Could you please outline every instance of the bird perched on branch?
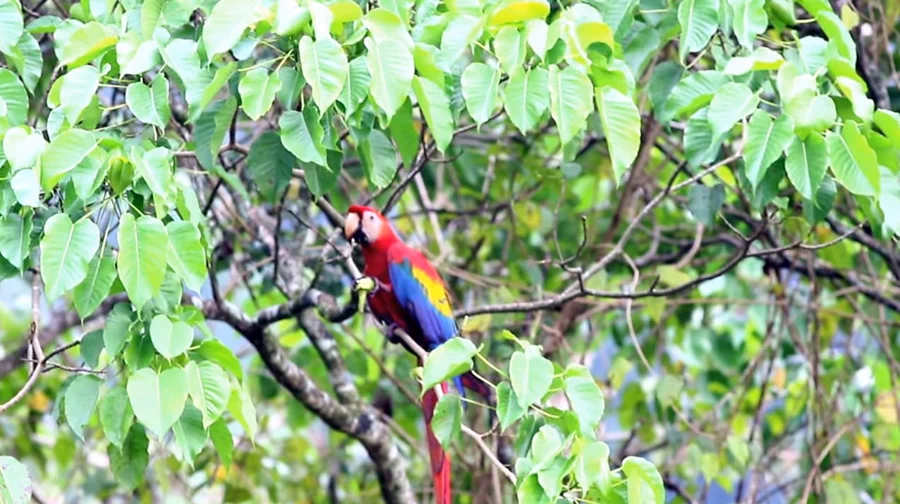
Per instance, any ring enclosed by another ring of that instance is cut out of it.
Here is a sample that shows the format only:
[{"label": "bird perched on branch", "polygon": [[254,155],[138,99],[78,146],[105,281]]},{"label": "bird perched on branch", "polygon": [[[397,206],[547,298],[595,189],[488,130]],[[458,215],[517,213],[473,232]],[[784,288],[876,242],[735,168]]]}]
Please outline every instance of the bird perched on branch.
[{"label": "bird perched on branch", "polygon": [[[379,321],[389,326],[388,337],[394,343],[401,342],[411,353],[416,354],[415,350],[394,336],[395,329],[401,329],[424,350],[430,352],[457,335],[459,331],[453,316],[449,295],[445,284],[435,268],[422,253],[401,241],[386,218],[376,210],[365,206],[353,205],[345,220],[345,237],[362,248],[365,264],[364,275],[375,280],[375,287],[368,297],[369,309]],[[431,421],[438,398],[435,390],[427,390],[422,399],[437,504],[451,504],[450,460],[432,431]],[[491,394],[490,388],[469,372],[454,379],[460,395],[466,387],[488,399]],[[443,382],[440,386],[445,394],[448,390],[448,384]]]}]

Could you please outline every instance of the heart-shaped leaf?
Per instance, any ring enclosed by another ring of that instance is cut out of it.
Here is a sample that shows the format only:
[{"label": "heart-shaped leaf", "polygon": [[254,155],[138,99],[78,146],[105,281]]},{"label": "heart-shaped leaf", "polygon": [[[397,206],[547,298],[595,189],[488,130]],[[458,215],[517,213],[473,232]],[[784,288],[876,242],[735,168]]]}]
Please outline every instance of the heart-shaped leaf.
[{"label": "heart-shaped leaf", "polygon": [[151,339],[156,350],[165,358],[171,359],[183,353],[189,348],[193,338],[193,330],[189,325],[181,321],[172,322],[167,315],[160,314],[155,316],[151,321],[150,332]]},{"label": "heart-shaped leaf", "polygon": [[90,219],[82,219],[73,224],[68,214],[58,213],[46,221],[44,228],[44,236],[41,242],[41,268],[47,297],[52,300],[81,283],[87,275],[89,264],[99,245],[99,229]]},{"label": "heart-shaped leaf", "polygon": [[136,418],[160,439],[181,416],[188,394],[188,382],[186,374],[181,368],[170,368],[159,374],[149,368],[143,368],[134,373],[129,379],[127,385],[127,393]]}]

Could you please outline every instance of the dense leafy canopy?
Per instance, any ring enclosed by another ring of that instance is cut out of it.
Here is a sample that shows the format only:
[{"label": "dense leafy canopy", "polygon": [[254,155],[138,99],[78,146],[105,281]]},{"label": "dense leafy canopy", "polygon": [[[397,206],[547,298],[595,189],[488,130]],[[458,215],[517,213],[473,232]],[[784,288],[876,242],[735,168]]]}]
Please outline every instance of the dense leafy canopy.
[{"label": "dense leafy canopy", "polygon": [[[363,501],[379,494],[391,502],[409,502],[430,490],[418,402],[422,392],[469,369],[490,383],[494,398],[442,396],[431,425],[454,459],[454,485],[463,503],[496,498],[530,503],[731,500],[772,495],[832,502],[891,501],[900,489],[888,483],[900,463],[896,333],[900,314],[900,123],[896,44],[900,2],[800,0],[389,0],[367,3],[354,0],[0,0],[0,282],[0,503],[43,499],[147,499],[170,491],[201,502]],[[352,252],[340,238],[343,211],[354,201],[377,206],[436,263],[455,294],[463,338],[450,341],[417,364],[359,312]]]}]

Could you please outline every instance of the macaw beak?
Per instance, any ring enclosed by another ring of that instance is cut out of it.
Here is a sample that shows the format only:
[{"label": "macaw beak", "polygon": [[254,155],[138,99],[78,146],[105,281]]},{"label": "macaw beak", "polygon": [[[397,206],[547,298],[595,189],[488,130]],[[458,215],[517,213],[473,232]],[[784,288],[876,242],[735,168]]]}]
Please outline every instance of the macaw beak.
[{"label": "macaw beak", "polygon": [[345,219],[344,232],[345,237],[353,246],[357,243],[366,244],[368,240],[360,225],[360,216],[355,213],[349,213]]}]

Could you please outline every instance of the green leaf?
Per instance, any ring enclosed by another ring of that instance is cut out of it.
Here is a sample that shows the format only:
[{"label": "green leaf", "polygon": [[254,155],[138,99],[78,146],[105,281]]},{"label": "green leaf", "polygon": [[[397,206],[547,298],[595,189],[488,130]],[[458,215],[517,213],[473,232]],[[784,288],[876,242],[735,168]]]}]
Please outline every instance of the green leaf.
[{"label": "green leaf", "polygon": [[715,138],[724,135],[739,121],[755,110],[759,102],[759,98],[747,85],[739,83],[729,83],[719,89],[711,101],[707,117],[712,127],[712,133]]},{"label": "green leaf", "polygon": [[228,410],[232,415],[241,425],[253,443],[258,427],[256,415],[256,410],[248,391],[246,389],[246,381],[245,386],[243,387],[233,383],[231,394],[228,403]]},{"label": "green leaf", "polygon": [[718,20],[719,0],[682,0],[678,8],[677,16],[681,31],[681,37],[679,45],[679,54],[682,62],[686,61],[687,55],[692,52],[696,52],[704,48],[718,28]]},{"label": "green leaf", "polygon": [[454,394],[444,394],[438,402],[434,410],[434,415],[431,420],[431,428],[435,436],[438,440],[445,450],[449,450],[453,441],[460,435],[463,410],[459,396]]},{"label": "green leaf", "polygon": [[6,157],[13,172],[24,169],[33,167],[42,154],[46,149],[48,145],[41,133],[35,131],[31,131],[25,127],[16,127],[7,130],[2,142],[3,148],[3,153]]},{"label": "green leaf", "polygon": [[622,469],[627,479],[628,501],[633,502],[665,504],[665,492],[662,478],[654,465],[648,461],[639,457],[630,456],[625,458],[622,464]]},{"label": "green leaf", "polygon": [[454,124],[453,115],[450,109],[450,103],[447,96],[441,88],[431,81],[415,76],[413,82],[413,89],[430,132],[436,143],[438,149],[441,153],[445,153],[453,138],[454,132]]},{"label": "green leaf", "polygon": [[857,127],[856,123],[852,121],[847,121],[839,133],[828,131],[826,139],[828,156],[831,168],[837,181],[847,188],[851,193],[866,196],[874,196],[878,194],[880,189],[880,174],[875,153]]},{"label": "green leaf", "polygon": [[[813,201],[804,201],[803,208],[805,217],[810,224],[814,225],[822,221],[832,209],[834,204],[837,189],[836,185],[831,177],[825,177],[816,194],[816,199]],[[882,189],[882,198],[886,189]],[[900,212],[892,214],[900,216]],[[900,210],[900,205],[897,209]]]},{"label": "green leaf", "polygon": [[119,386],[109,390],[106,394],[100,406],[99,412],[100,420],[104,433],[107,438],[112,444],[121,449],[126,441],[126,438],[133,423],[134,415],[124,386]]},{"label": "green leaf", "polygon": [[109,445],[107,449],[111,469],[117,481],[121,484],[123,488],[129,491],[133,490],[142,484],[144,480],[144,475],[149,462],[149,442],[144,429],[141,425],[132,425],[126,438],[120,449],[113,444]]},{"label": "green leaf", "polygon": [[632,99],[611,87],[604,87],[595,89],[595,96],[597,108],[606,139],[607,147],[611,160],[617,184],[636,158],[641,144],[641,119],[639,111]]},{"label": "green leaf", "polygon": [[180,418],[173,426],[176,443],[179,447],[183,458],[189,465],[193,466],[194,459],[202,450],[207,440],[207,432],[202,422],[202,417],[200,411],[192,405],[187,404]]},{"label": "green leaf", "polygon": [[200,232],[194,224],[184,221],[173,221],[166,225],[168,238],[167,263],[184,282],[187,287],[198,293],[207,279],[207,269],[205,251],[202,245]]},{"label": "green leaf", "polygon": [[54,138],[41,156],[41,168],[40,172],[41,180],[41,186],[45,192],[50,192],[66,174],[75,169],[90,153],[96,146],[94,135],[89,132],[78,129],[72,129],[59,134]]},{"label": "green leaf", "polygon": [[792,140],[794,127],[790,116],[784,114],[773,120],[768,113],[762,110],[758,110],[751,116],[747,131],[747,141],[743,153],[745,173],[755,192],[767,171],[774,161],[780,157]]},{"label": "green leaf", "polygon": [[875,111],[873,117],[875,125],[877,126],[894,145],[900,145],[900,113],[881,109]]},{"label": "green leaf", "polygon": [[277,3],[274,27],[274,31],[279,35],[286,36],[294,36],[299,34],[303,28],[309,25],[310,21],[310,13],[308,8],[299,6],[295,0],[279,0]]},{"label": "green leaf", "polygon": [[664,116],[666,103],[675,88],[679,83],[684,72],[683,68],[678,62],[672,61],[665,61],[656,66],[653,70],[650,81],[648,85],[648,92],[653,109],[658,116]]},{"label": "green leaf", "polygon": [[[884,223],[886,228],[895,235],[900,235],[900,178],[883,167],[881,167],[881,191],[878,199],[878,203],[884,215]],[[828,194],[822,195],[820,190],[819,200],[817,200],[817,208],[820,206],[825,206],[825,213],[832,208],[829,206],[833,203],[833,193],[831,194],[832,202],[827,202]],[[821,199],[826,199],[825,204],[820,204]]]},{"label": "green leaf", "polygon": [[29,257],[31,250],[31,246],[30,237],[33,223],[31,217],[24,218],[20,215],[11,213],[5,217],[0,219],[0,256],[4,257],[12,266],[21,271],[25,261]]},{"label": "green leaf", "polygon": [[310,1],[306,4],[310,11],[313,30],[316,39],[326,40],[331,38],[330,28],[334,23],[334,15],[329,7],[317,1]]},{"label": "green leaf", "polygon": [[724,72],[729,75],[742,75],[754,71],[778,70],[784,63],[784,58],[778,53],[766,47],[757,47],[750,56],[741,56],[735,57],[728,61],[725,67]]},{"label": "green leaf", "polygon": [[202,113],[196,123],[195,130],[196,155],[199,162],[206,169],[211,170],[216,166],[218,153],[231,122],[237,107],[237,101],[234,97],[230,97],[226,100],[222,100],[215,103],[207,110]]},{"label": "green leaf", "polygon": [[837,117],[834,102],[830,97],[821,95],[816,96],[808,93],[804,93],[792,98],[785,107],[785,111],[793,119],[797,133],[802,135],[809,131],[822,132],[831,127],[835,122]]},{"label": "green leaf", "polygon": [[856,46],[852,36],[847,28],[836,14],[829,8],[826,10],[821,10],[814,15],[819,24],[820,28],[824,31],[829,40],[829,46],[833,46],[836,50],[838,55],[855,67],[857,55]]},{"label": "green leaf", "polygon": [[461,79],[462,94],[465,99],[468,112],[478,126],[486,122],[494,112],[499,91],[500,71],[481,62],[475,62],[468,65],[462,74]]},{"label": "green leaf", "polygon": [[205,361],[198,363],[190,361],[185,368],[188,379],[188,388],[189,394],[195,406],[202,412],[203,424],[204,428],[208,427],[219,418],[225,409],[231,392],[231,388],[228,376],[222,368],[210,361]]},{"label": "green leaf", "polygon": [[796,97],[804,95],[814,96],[817,91],[817,86],[815,78],[811,75],[803,72],[794,61],[786,61],[778,70],[776,84],[777,90],[783,103],[788,103]]},{"label": "green leaf", "polygon": [[379,130],[372,130],[366,139],[360,142],[357,149],[364,170],[369,180],[375,187],[380,188],[386,187],[393,179],[397,170],[397,155],[393,145],[388,137]]},{"label": "green leaf", "polygon": [[510,426],[518,420],[526,413],[526,409],[519,406],[517,396],[508,382],[501,382],[497,388],[497,414],[501,424],[501,431],[505,431]]},{"label": "green leaf", "polygon": [[536,19],[545,19],[550,12],[550,7],[546,0],[509,0],[498,3],[496,8],[492,11],[488,21],[488,26],[495,26],[519,23]]},{"label": "green leaf", "polygon": [[102,382],[98,377],[90,374],[80,374],[75,377],[66,390],[65,394],[66,416],[67,422],[77,437],[84,441],[83,429],[90,419],[99,396],[99,390]]},{"label": "green leaf", "polygon": [[419,150],[419,134],[413,121],[412,113],[413,113],[411,101],[407,100],[401,107],[397,114],[395,114],[389,126],[389,131],[393,140],[397,146],[404,164],[409,168],[412,164]]},{"label": "green leaf", "polygon": [[210,79],[210,69],[205,69],[196,82],[192,82],[187,91],[187,99],[190,105],[189,110],[188,122],[192,123],[198,120],[207,107],[226,84],[237,68],[236,63],[232,62],[217,69]]},{"label": "green leaf", "polygon": [[753,49],[753,47],[756,36],[764,32],[768,26],[768,17],[765,10],[765,0],[728,0],[734,11],[734,21],[733,26],[735,34],[740,44],[747,49]]},{"label": "green leaf", "polygon": [[509,374],[512,386],[521,408],[526,409],[531,405],[539,401],[548,391],[552,382],[554,373],[552,363],[542,356],[539,346],[528,345],[524,351],[516,351],[512,356],[509,363]]},{"label": "green leaf", "polygon": [[384,8],[379,7],[371,10],[363,17],[362,22],[377,44],[389,40],[393,40],[402,43],[407,50],[411,50],[414,45],[413,41],[406,26],[403,21],[396,13]]},{"label": "green leaf", "polygon": [[365,41],[368,52],[366,57],[368,72],[371,76],[370,91],[374,101],[390,120],[404,102],[410,91],[415,70],[413,57],[409,50],[400,42],[396,40],[386,40],[376,43],[374,39],[368,37]]},{"label": "green leaf", "polygon": [[504,108],[511,121],[522,134],[526,134],[536,126],[538,121],[549,106],[549,72],[540,66],[528,71],[519,71],[512,74],[503,92]]},{"label": "green leaf", "polygon": [[90,219],[83,219],[73,224],[67,214],[57,214],[47,220],[44,226],[44,236],[40,244],[42,277],[48,299],[54,300],[83,281],[87,276],[89,264],[99,245],[99,229]]},{"label": "green leaf", "polygon": [[593,109],[591,80],[582,71],[572,65],[561,70],[555,65],[551,65],[549,73],[550,112],[557,126],[562,144],[567,144],[585,128],[587,117]]},{"label": "green leaf", "polygon": [[257,120],[268,112],[272,105],[276,95],[281,88],[282,84],[278,74],[274,72],[270,74],[265,69],[260,67],[245,73],[244,77],[240,81],[238,87],[241,98],[241,105],[246,114],[253,120]]},{"label": "green leaf", "polygon": [[708,226],[714,225],[716,215],[724,202],[725,194],[724,185],[718,184],[712,187],[700,184],[692,184],[689,190],[689,201],[688,206],[694,218]]},{"label": "green leaf", "polygon": [[471,44],[475,42],[480,36],[483,30],[484,24],[483,18],[465,14],[451,14],[449,17],[449,22],[442,34],[440,45],[440,52],[444,64],[451,67],[459,60]]},{"label": "green leaf", "polygon": [[857,81],[853,79],[845,77],[838,77],[835,81],[835,85],[841,92],[846,97],[850,100],[854,114],[864,122],[869,123],[873,120],[874,106],[874,101],[868,98],[864,86]]},{"label": "green leaf", "polygon": [[212,9],[203,27],[203,43],[210,59],[216,55],[230,50],[239,42],[244,31],[254,20],[256,11],[259,5],[258,0],[219,0]]},{"label": "green leaf", "polygon": [[17,126],[25,123],[27,117],[29,104],[28,97],[26,90],[19,78],[12,72],[4,68],[0,68],[0,121],[5,114],[5,119],[9,126]]},{"label": "green leaf", "polygon": [[567,474],[571,469],[571,465],[564,457],[557,457],[545,468],[538,471],[538,480],[540,485],[544,490],[545,495],[551,498],[555,498],[559,496],[562,490],[562,480],[564,476],[564,470]]},{"label": "green leaf", "polygon": [[588,53],[592,44],[599,43],[606,46],[611,50],[615,45],[613,29],[603,21],[603,17],[597,9],[585,3],[573,4],[563,11],[559,20],[560,26],[560,37],[565,43],[565,59],[569,64],[591,66],[591,57]]},{"label": "green leaf", "polygon": [[126,303],[118,303],[114,307],[107,319],[103,334],[104,344],[110,359],[116,358],[123,348],[128,338],[131,321],[131,307]]},{"label": "green leaf", "polygon": [[550,504],[552,501],[546,496],[543,488],[540,484],[537,474],[530,474],[525,479],[518,487],[516,491],[517,502],[520,504]]},{"label": "green leaf", "polygon": [[713,71],[700,71],[695,73],[691,73],[677,84],[665,103],[664,112],[659,119],[666,121],[677,116],[690,116],[711,102],[712,98],[719,89],[730,82],[729,78],[721,72]]},{"label": "green leaf", "polygon": [[539,471],[550,466],[556,457],[563,449],[563,438],[558,429],[551,425],[544,425],[538,431],[531,441],[531,451],[530,455],[534,465],[531,471]]},{"label": "green leaf", "polygon": [[[261,194],[270,201],[275,201],[291,181],[293,168],[297,162],[293,154],[284,147],[291,144],[299,152],[306,156],[322,156],[310,143],[300,144],[296,143],[298,136],[301,141],[311,142],[310,132],[306,127],[301,113],[289,111],[282,114],[281,123],[282,128],[287,125],[290,129],[283,129],[281,137],[277,132],[267,131],[255,140],[250,150],[247,163],[250,177],[257,186]],[[310,115],[315,116],[313,111]],[[286,136],[289,132],[291,137]]]},{"label": "green leaf", "polygon": [[722,138],[713,138],[712,127],[706,117],[706,114],[710,109],[703,109],[692,116],[688,121],[684,131],[684,153],[687,158],[688,166],[694,168],[704,164],[710,163],[715,159],[721,149]]},{"label": "green leaf", "polygon": [[360,56],[351,61],[349,65],[349,74],[338,100],[344,106],[345,112],[345,116],[349,116],[353,114],[365,100],[369,93],[371,82],[371,77],[368,68],[368,61],[366,57]]},{"label": "green leaf", "polygon": [[128,213],[121,218],[118,233],[118,242],[120,247],[117,263],[119,276],[130,300],[139,309],[154,296],[159,293],[165,275],[168,240],[165,228],[161,221],[149,216],[143,216],[136,220],[132,214]]},{"label": "green leaf", "polygon": [[526,40],[528,45],[539,59],[544,60],[547,50],[555,44],[559,36],[558,29],[551,32],[547,23],[543,19],[532,20],[527,22],[525,27],[526,35]]},{"label": "green leaf", "polygon": [[209,431],[210,438],[218,454],[223,465],[227,467],[231,464],[234,445],[233,437],[224,420],[220,418],[210,426]]},{"label": "green leaf", "polygon": [[116,48],[117,61],[120,67],[120,74],[125,75],[140,75],[158,65],[161,61],[160,53],[156,41],[152,40],[143,40],[139,34],[135,31],[129,31],[124,34],[117,43]]},{"label": "green leaf", "polygon": [[660,380],[656,388],[656,395],[661,404],[665,407],[668,407],[679,402],[680,394],[685,383],[681,377],[669,374],[665,374]]},{"label": "green leaf", "polygon": [[473,366],[472,359],[478,351],[471,341],[465,338],[454,337],[430,352],[424,364],[423,377],[423,391],[427,391],[442,382],[471,370]]},{"label": "green leaf", "polygon": [[605,397],[593,378],[580,376],[565,378],[565,390],[573,409],[578,416],[583,432],[593,433],[599,424],[605,410]]},{"label": "green leaf", "polygon": [[163,12],[163,8],[167,0],[144,0],[141,5],[140,20],[141,34],[145,40],[151,40],[153,36],[155,28],[157,27]]},{"label": "green leaf", "polygon": [[202,342],[198,350],[199,354],[206,359],[211,361],[217,364],[237,378],[239,380],[243,380],[243,373],[241,363],[230,349],[219,341],[212,339],[207,339]]},{"label": "green leaf", "polygon": [[10,185],[14,193],[16,199],[21,205],[31,207],[40,207],[40,185],[36,173],[30,169],[23,169],[15,173],[10,181]]},{"label": "green leaf", "polygon": [[190,346],[193,340],[193,330],[187,323],[180,321],[172,322],[167,315],[161,314],[153,317],[150,328],[150,336],[154,346],[159,353],[164,357],[168,359],[172,359],[185,352]]},{"label": "green leaf", "polygon": [[22,15],[20,9],[15,1],[8,0],[0,1],[0,52],[7,54],[11,53],[16,45],[24,29],[24,24]]},{"label": "green leaf", "polygon": [[825,140],[822,136],[816,133],[810,133],[805,139],[795,138],[788,148],[785,168],[789,179],[800,194],[808,200],[813,200],[824,177],[827,167],[827,156]]},{"label": "green leaf", "polygon": [[610,485],[610,474],[609,459],[610,451],[608,445],[602,442],[596,441],[585,445],[576,457],[575,468],[575,477],[581,487],[586,490],[596,486],[601,492],[605,494],[609,491]]},{"label": "green leaf", "polygon": [[349,73],[349,67],[346,56],[340,45],[332,38],[319,39],[314,42],[309,36],[304,36],[300,41],[299,50],[303,75],[306,81],[311,85],[313,100],[322,114],[339,96]]},{"label": "green leaf", "polygon": [[93,369],[97,367],[99,363],[99,358],[100,354],[103,349],[103,330],[94,330],[82,337],[79,347],[81,357],[89,368]]},{"label": "green leaf", "polygon": [[[838,502],[848,504],[858,504],[862,502],[857,488],[847,480],[842,478],[833,478],[825,481],[824,484],[825,495],[824,502]],[[843,5],[847,9],[847,3]]]},{"label": "green leaf", "polygon": [[521,68],[524,62],[526,54],[526,36],[518,27],[512,26],[503,26],[494,38],[493,45],[495,54],[500,63],[501,68],[507,73],[511,73],[516,69]]},{"label": "green leaf", "polygon": [[[32,481],[26,467],[14,458],[9,456],[0,456],[0,502],[7,504],[28,504],[32,498]],[[8,5],[15,7],[11,2],[7,2]],[[5,29],[1,23],[0,30]],[[0,10],[0,15],[2,15],[2,10]]]},{"label": "green leaf", "polygon": [[169,102],[169,84],[163,73],[158,73],[149,87],[141,82],[136,82],[128,85],[125,98],[127,105],[137,119],[144,123],[149,124],[165,129],[171,117]]},{"label": "green leaf", "polygon": [[279,121],[279,125],[281,129],[281,141],[284,147],[301,161],[314,163],[321,166],[327,166],[325,148],[323,141],[324,137],[324,130],[319,122],[318,113],[314,105],[308,104],[302,112],[290,111],[283,113]]},{"label": "green leaf", "polygon": [[106,51],[116,45],[118,38],[115,32],[109,26],[93,21],[78,28],[64,44],[59,64],[64,66],[68,66],[70,70],[85,65],[101,55]]},{"label": "green leaf", "polygon": [[33,94],[43,72],[43,56],[38,43],[32,35],[23,31],[12,51],[6,53],[7,60],[16,70],[28,91]]},{"label": "green leaf", "polygon": [[131,406],[137,419],[159,438],[162,438],[169,429],[178,419],[183,411],[188,394],[188,380],[185,372],[180,368],[169,368],[158,375],[155,371],[149,368],[138,369],[128,380],[127,390]]},{"label": "green leaf", "polygon": [[93,257],[88,266],[88,273],[85,279],[74,289],[73,303],[79,316],[84,319],[94,312],[107,297],[116,278],[115,261],[111,253],[107,250]]},{"label": "green leaf", "polygon": [[279,79],[282,83],[282,87],[277,94],[278,98],[282,105],[284,110],[290,110],[296,108],[299,98],[306,83],[301,74],[297,69],[289,67],[283,67],[278,71]]}]

